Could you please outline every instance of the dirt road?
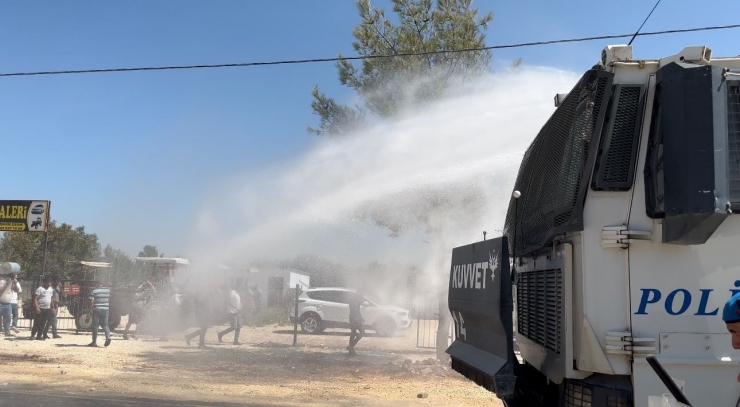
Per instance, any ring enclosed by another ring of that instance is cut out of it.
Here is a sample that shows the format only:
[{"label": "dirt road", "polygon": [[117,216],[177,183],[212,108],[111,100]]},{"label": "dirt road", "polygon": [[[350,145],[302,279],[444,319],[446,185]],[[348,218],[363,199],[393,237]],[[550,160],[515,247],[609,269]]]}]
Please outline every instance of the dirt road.
[{"label": "dirt road", "polygon": [[243,328],[240,346],[217,342],[215,329],[211,329],[207,338],[208,350],[186,345],[181,334],[173,334],[169,343],[147,338],[125,341],[117,334],[109,348],[87,348],[90,338],[89,334],[62,333],[63,338],[43,341],[29,341],[24,330],[17,338],[0,341],[0,360],[6,373],[0,380],[0,385],[36,384],[52,393],[63,395],[93,393],[210,402],[245,403],[276,406],[311,405],[359,405],[376,406],[412,405],[455,406],[502,406],[492,394],[465,380],[455,372],[432,361],[434,350],[416,348],[415,328],[394,338],[366,337],[358,344],[358,357],[348,357],[346,349],[347,331],[329,331],[321,335],[299,335],[298,346],[292,346],[292,331],[287,327],[271,327]]}]

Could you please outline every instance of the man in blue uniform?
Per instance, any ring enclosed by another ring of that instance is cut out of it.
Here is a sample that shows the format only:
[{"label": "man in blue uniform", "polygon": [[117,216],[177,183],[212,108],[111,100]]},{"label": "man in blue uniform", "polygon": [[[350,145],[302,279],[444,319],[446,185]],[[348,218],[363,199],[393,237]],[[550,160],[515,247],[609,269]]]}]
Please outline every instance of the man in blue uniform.
[{"label": "man in blue uniform", "polygon": [[[725,305],[723,311],[723,320],[726,324],[727,328],[731,335],[732,345],[734,349],[740,349],[740,292],[731,297],[729,301]],[[740,384],[740,374],[738,374],[737,380]]]}]

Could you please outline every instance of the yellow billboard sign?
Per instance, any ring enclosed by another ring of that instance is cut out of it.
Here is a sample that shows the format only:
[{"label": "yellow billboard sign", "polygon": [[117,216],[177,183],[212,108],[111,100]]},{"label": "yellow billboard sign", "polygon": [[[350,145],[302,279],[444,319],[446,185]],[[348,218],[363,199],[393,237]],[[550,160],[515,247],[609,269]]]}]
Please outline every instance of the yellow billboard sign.
[{"label": "yellow billboard sign", "polygon": [[50,201],[43,201],[35,200],[31,201],[17,200],[0,200],[0,232],[22,231],[39,232],[46,232],[48,227],[50,205]]}]

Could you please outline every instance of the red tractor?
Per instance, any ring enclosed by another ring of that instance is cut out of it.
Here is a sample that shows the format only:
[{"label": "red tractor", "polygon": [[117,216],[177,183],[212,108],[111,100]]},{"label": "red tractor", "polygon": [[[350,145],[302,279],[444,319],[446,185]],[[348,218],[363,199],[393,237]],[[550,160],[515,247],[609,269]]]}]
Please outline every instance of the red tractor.
[{"label": "red tractor", "polygon": [[66,305],[69,312],[74,318],[77,331],[90,331],[92,327],[92,317],[89,305],[89,298],[98,281],[111,288],[109,323],[110,329],[116,329],[120,324],[123,315],[129,315],[131,290],[127,287],[117,287],[115,281],[115,274],[110,263],[85,261],[71,262],[81,268],[83,279],[76,280],[63,284],[62,291],[62,302]]}]

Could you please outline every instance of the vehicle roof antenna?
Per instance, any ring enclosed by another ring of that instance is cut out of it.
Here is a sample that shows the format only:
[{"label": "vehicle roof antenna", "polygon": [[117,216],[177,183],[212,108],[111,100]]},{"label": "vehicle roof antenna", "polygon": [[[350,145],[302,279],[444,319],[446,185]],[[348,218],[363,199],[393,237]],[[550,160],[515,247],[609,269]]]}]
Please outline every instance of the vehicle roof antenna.
[{"label": "vehicle roof antenna", "polygon": [[627,45],[631,45],[638,35],[640,31],[644,25],[648,20],[654,11],[657,7],[661,0],[658,0],[653,8],[633,36]]}]

